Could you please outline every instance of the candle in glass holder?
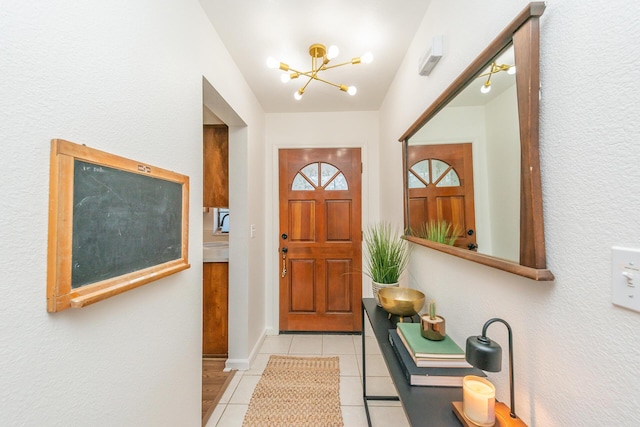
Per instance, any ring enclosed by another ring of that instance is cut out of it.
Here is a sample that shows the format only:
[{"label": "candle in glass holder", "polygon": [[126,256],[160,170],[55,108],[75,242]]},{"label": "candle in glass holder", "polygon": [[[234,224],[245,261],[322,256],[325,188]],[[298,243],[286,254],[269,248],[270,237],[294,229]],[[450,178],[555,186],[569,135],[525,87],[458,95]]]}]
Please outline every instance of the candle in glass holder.
[{"label": "candle in glass holder", "polygon": [[495,423],[495,387],[486,379],[476,376],[469,375],[463,378],[463,413],[472,422],[480,426],[493,426]]}]

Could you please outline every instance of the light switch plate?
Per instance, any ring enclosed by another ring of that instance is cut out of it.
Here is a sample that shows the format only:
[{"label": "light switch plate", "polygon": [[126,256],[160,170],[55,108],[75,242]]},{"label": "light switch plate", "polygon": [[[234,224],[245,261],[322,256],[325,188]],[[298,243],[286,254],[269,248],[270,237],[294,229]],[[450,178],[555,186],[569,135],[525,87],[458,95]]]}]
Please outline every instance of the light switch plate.
[{"label": "light switch plate", "polygon": [[640,249],[619,247],[612,247],[612,303],[635,311],[640,312]]}]

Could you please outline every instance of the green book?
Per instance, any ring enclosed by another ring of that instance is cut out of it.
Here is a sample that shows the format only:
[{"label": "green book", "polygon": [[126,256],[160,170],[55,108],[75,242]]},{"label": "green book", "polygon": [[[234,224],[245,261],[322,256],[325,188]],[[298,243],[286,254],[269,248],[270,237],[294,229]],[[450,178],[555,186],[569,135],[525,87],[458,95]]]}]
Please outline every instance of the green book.
[{"label": "green book", "polygon": [[447,334],[444,340],[438,341],[434,341],[423,338],[420,331],[421,325],[417,323],[397,323],[397,331],[400,337],[407,347],[410,352],[417,358],[458,359],[465,359],[465,353]]}]

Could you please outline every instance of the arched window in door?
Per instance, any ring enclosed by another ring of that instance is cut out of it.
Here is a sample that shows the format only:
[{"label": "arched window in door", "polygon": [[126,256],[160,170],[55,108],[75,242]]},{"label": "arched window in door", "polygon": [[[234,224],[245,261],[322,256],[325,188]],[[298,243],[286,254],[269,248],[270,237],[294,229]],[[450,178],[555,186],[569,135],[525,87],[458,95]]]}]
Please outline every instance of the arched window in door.
[{"label": "arched window in door", "polygon": [[459,177],[454,168],[449,164],[443,161],[436,159],[425,159],[416,163],[409,168],[408,175],[408,188],[425,188],[430,185],[434,185],[437,187],[457,187],[461,185]]},{"label": "arched window in door", "polygon": [[306,164],[296,175],[293,181],[291,190],[302,191],[310,191],[318,189],[331,191],[334,190],[348,190],[348,184],[344,175],[338,168],[328,163],[319,163]]}]

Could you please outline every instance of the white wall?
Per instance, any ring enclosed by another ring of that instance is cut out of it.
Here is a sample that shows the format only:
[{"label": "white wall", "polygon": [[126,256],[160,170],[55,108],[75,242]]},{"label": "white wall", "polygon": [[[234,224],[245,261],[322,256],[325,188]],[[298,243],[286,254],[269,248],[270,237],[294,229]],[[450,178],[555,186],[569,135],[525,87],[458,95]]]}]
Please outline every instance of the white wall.
[{"label": "white wall", "polygon": [[[0,209],[0,264],[3,307],[0,314],[0,425],[118,426],[201,425],[201,351],[202,133],[203,75],[247,124],[242,142],[247,148],[247,167],[255,167],[259,176],[248,177],[245,168],[246,206],[259,212],[261,206],[262,160],[263,118],[261,109],[214,32],[197,1],[115,1],[99,3],[64,0],[37,3],[8,0],[3,3],[0,19],[0,136],[1,193],[6,195]],[[50,314],[46,312],[47,217],[49,184],[49,145],[51,138],[62,138],[188,175],[191,179],[189,247],[190,269],[82,309]],[[247,294],[257,294],[238,310],[246,319],[251,309],[262,310],[261,281],[257,272],[236,285]],[[244,343],[236,352],[246,358],[256,329],[264,330],[264,321],[259,321],[237,334]],[[257,245],[247,244],[241,255],[254,265],[261,265],[263,241],[257,238]],[[246,222],[255,221],[263,228],[260,214],[247,214]]]},{"label": "white wall", "polygon": [[[640,4],[619,0],[608,2],[565,0],[549,0],[542,21],[541,50],[541,76],[542,86],[540,142],[548,268],[555,274],[555,282],[540,283],[421,247],[415,247],[410,268],[410,284],[438,301],[441,314],[447,318],[447,331],[462,344],[469,335],[479,335],[484,322],[495,315],[506,319],[514,330],[517,412],[530,426],[634,426],[639,424],[640,366],[637,361],[640,350],[640,314],[611,305],[611,245],[640,246],[640,195],[639,186],[640,130],[637,119],[640,114],[639,60],[640,56]],[[433,1],[381,110],[381,136],[380,159],[396,159],[386,167],[395,169],[394,178],[381,184],[381,217],[401,222],[401,159],[398,138],[437,96],[525,6],[527,1],[499,0],[488,4],[471,0]],[[445,35],[445,55],[428,78],[416,75],[416,62],[432,35]],[[488,375],[497,386],[497,398],[508,402],[508,371]],[[500,324],[491,326],[489,334],[506,348],[506,333]],[[615,63],[615,71],[603,72]]]},{"label": "white wall", "polygon": [[[265,297],[264,274],[265,257],[263,251],[265,246],[264,197],[264,114],[243,79],[228,77],[233,73],[239,73],[217,35],[206,35],[207,39],[214,41],[216,45],[215,54],[206,56],[209,63],[207,76],[213,80],[203,79],[203,102],[221,121],[229,126],[229,208],[231,213],[229,225],[229,294],[228,301],[232,320],[229,325],[229,347],[226,368],[247,370],[265,335],[265,318],[264,301]],[[250,237],[251,225],[255,225],[255,235]]]},{"label": "white wall", "polygon": [[512,197],[520,194],[520,145],[519,124],[516,89],[515,84],[486,105],[487,124],[487,141],[491,141],[487,146],[487,169],[489,176],[489,205],[491,209],[491,236],[492,248],[490,253],[495,256],[519,262],[520,202],[519,197]]},{"label": "white wall", "polygon": [[[379,213],[377,208],[379,204],[378,198],[380,181],[386,179],[387,174],[378,169],[378,112],[338,112],[332,113],[266,114],[266,178],[265,183],[266,223],[270,225],[272,231],[267,238],[267,258],[266,275],[268,279],[266,304],[267,308],[267,324],[271,334],[279,331],[279,320],[278,316],[279,302],[278,249],[279,245],[278,182],[278,150],[282,148],[339,147],[360,147],[363,165],[362,184],[362,212],[363,226],[378,219]],[[369,281],[363,279],[363,296],[371,296]]]}]

